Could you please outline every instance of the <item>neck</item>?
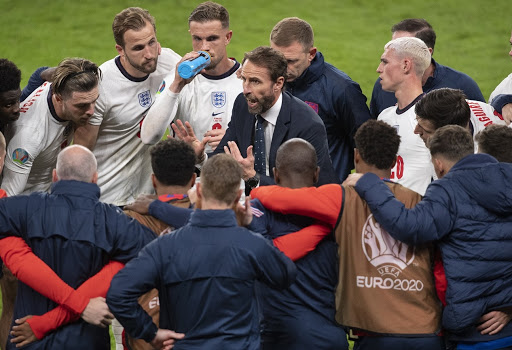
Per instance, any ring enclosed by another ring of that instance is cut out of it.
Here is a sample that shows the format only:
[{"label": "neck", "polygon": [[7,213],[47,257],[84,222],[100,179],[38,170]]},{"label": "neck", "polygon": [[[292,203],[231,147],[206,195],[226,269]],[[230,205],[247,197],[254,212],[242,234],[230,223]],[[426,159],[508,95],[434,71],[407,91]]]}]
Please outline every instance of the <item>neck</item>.
[{"label": "neck", "polygon": [[206,199],[203,197],[201,200],[201,209],[204,210],[219,210],[232,209],[233,206],[216,200]]},{"label": "neck", "polygon": [[185,186],[157,186],[155,189],[156,193],[158,196],[168,194],[187,194],[189,188]]},{"label": "neck", "polygon": [[52,97],[51,97],[54,109],[55,109],[55,112],[59,118],[64,120],[66,119],[61,116],[63,115],[61,105],[57,102],[55,94],[52,94]]},{"label": "neck", "polygon": [[120,62],[121,64],[128,74],[135,78],[142,78],[149,75],[136,69],[128,62],[124,56],[121,56],[120,58]]},{"label": "neck", "polygon": [[299,176],[290,175],[286,177],[287,178],[283,180],[278,184],[282,187],[290,188],[294,189],[308,187],[312,187],[315,185],[313,180],[311,179],[306,179],[302,178]]},{"label": "neck", "polygon": [[381,178],[389,179],[391,176],[391,169],[382,170],[370,165],[366,164],[359,164],[356,170],[356,172],[361,173],[373,173],[380,177]]},{"label": "neck", "polygon": [[204,70],[207,75],[215,76],[219,76],[224,74],[227,72],[234,66],[235,62],[230,59],[226,56],[221,62],[219,62],[215,68],[211,70]]},{"label": "neck", "polygon": [[434,73],[435,69],[435,64],[432,62],[429,67],[428,67],[424,73],[423,77],[422,78],[422,86],[425,85],[425,84],[429,77],[432,77]]},{"label": "neck", "polygon": [[412,81],[408,84],[404,84],[404,86],[395,92],[395,96],[397,100],[399,109],[403,109],[416,99],[417,97],[423,93],[423,91],[420,78],[414,77]]}]

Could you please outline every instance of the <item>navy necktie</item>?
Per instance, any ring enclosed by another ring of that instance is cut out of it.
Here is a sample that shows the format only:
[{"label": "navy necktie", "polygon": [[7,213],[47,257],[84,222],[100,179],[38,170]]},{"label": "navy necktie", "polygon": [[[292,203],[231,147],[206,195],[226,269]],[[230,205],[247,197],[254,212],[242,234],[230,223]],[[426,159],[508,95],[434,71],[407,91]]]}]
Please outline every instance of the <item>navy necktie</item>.
[{"label": "navy necktie", "polygon": [[265,143],[265,139],[264,128],[263,124],[264,120],[260,115],[256,115],[257,120],[256,124],[254,140],[254,145],[253,150],[255,159],[254,168],[257,173],[261,175],[266,175],[266,169],[265,150],[266,152]]}]

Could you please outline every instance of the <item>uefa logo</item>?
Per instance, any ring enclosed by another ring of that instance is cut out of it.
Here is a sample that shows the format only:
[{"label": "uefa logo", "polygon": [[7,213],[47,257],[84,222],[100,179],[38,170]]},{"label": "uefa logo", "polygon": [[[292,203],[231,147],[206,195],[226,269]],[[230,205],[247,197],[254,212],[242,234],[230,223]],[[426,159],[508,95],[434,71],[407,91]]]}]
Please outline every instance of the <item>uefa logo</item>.
[{"label": "uefa logo", "polygon": [[362,231],[362,245],[363,251],[370,263],[377,268],[378,272],[382,275],[390,275],[397,277],[406,267],[412,263],[415,257],[414,247],[411,247],[406,244],[391,237],[385,230],[381,228],[379,223],[374,220],[373,215],[370,214],[366,221]]}]

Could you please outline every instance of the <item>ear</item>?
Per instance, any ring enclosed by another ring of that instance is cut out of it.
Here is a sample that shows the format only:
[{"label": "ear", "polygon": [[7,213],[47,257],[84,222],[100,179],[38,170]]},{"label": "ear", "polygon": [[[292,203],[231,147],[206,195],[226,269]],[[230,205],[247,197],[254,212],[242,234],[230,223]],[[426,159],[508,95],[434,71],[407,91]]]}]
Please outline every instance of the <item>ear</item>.
[{"label": "ear", "polygon": [[442,178],[446,173],[446,168],[445,164],[442,159],[436,157],[432,157],[432,159],[434,163],[434,167],[436,171],[436,176],[437,174],[438,178]]},{"label": "ear", "polygon": [[320,172],[320,168],[318,165],[314,175],[313,180],[314,180],[314,184],[316,184],[318,181]]},{"label": "ear", "polygon": [[279,185],[281,181],[281,178],[280,180],[278,169],[277,171],[276,167],[273,167],[273,169],[274,179],[277,185]]},{"label": "ear", "polygon": [[63,100],[62,96],[60,94],[54,93],[55,99],[57,103],[61,104]]},{"label": "ear", "polygon": [[315,57],[317,52],[317,48],[315,47],[313,47],[309,50],[308,55],[308,61],[311,62]]},{"label": "ear", "polygon": [[202,191],[201,183],[200,182],[196,184],[196,191],[197,197],[198,199],[202,199],[203,196]]},{"label": "ear", "polygon": [[157,185],[156,181],[156,177],[154,173],[152,173],[151,176],[152,185],[156,192]]},{"label": "ear", "polygon": [[278,77],[277,81],[274,84],[274,91],[282,91],[284,84],[285,81],[284,77]]},{"label": "ear", "polygon": [[433,54],[433,49],[432,48],[428,48],[429,51],[432,57]]},{"label": "ear", "polygon": [[52,174],[52,182],[56,182],[59,181],[57,174],[56,169],[53,169]]},{"label": "ear", "polygon": [[409,74],[412,70],[412,61],[408,58],[406,58],[402,61],[404,74]]},{"label": "ear", "polygon": [[230,29],[226,34],[225,46],[226,44],[227,46],[230,42],[232,37],[232,32]]},{"label": "ear", "polygon": [[91,181],[91,183],[97,184],[98,176],[98,172],[95,172]]},{"label": "ear", "polygon": [[239,188],[237,196],[234,202],[233,201],[233,206],[237,206],[236,205],[239,201],[241,197],[244,190],[240,189]]},{"label": "ear", "polygon": [[188,188],[192,188],[194,186],[197,176],[196,172],[195,174],[194,172],[188,184]]},{"label": "ear", "polygon": [[117,44],[116,43],[115,47],[119,55],[122,57],[124,56],[124,50],[122,46]]}]

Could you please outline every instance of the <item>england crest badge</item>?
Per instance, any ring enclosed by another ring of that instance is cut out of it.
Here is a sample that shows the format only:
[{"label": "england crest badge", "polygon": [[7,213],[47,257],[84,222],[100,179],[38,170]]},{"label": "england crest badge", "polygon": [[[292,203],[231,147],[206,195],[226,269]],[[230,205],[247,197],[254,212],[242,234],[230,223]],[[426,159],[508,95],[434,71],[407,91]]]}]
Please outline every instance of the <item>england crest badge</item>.
[{"label": "england crest badge", "polygon": [[212,92],[211,95],[211,101],[213,106],[217,108],[221,108],[225,105],[226,101],[226,92],[224,91],[220,91],[222,92]]},{"label": "england crest badge", "polygon": [[149,90],[143,92],[138,94],[139,103],[141,106],[142,107],[149,107],[151,104],[152,100],[151,95]]}]

